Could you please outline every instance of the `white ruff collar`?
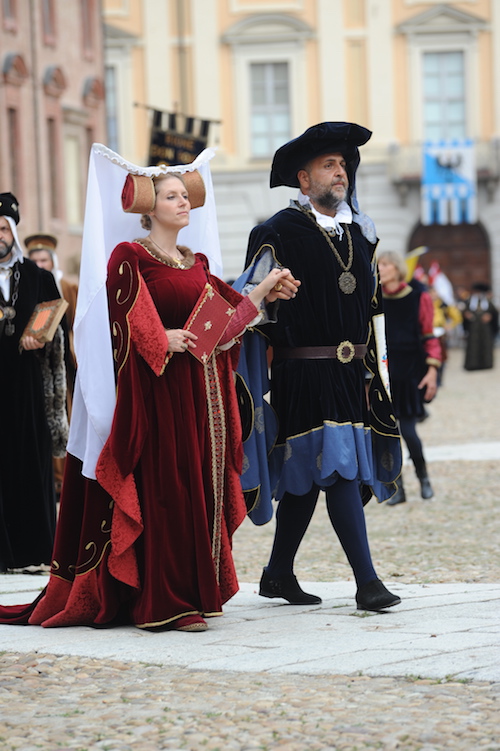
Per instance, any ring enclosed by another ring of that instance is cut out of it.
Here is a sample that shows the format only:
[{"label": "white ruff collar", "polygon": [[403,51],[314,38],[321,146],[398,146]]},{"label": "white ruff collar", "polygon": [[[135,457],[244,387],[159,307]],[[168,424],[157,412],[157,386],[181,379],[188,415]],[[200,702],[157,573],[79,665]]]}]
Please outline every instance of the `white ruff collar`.
[{"label": "white ruff collar", "polygon": [[352,224],[353,219],[352,211],[348,204],[344,201],[339,205],[339,209],[334,217],[320,213],[311,204],[308,196],[303,194],[299,189],[298,200],[299,204],[311,210],[315,217],[318,224],[325,229],[332,230],[342,239],[343,229],[340,223]]}]

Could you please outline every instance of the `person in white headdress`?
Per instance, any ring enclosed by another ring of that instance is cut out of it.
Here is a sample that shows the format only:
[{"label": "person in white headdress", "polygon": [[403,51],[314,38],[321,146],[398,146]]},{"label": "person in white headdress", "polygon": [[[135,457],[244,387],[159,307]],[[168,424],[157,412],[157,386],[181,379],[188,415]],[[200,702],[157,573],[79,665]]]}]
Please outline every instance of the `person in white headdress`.
[{"label": "person in white headdress", "polygon": [[[218,261],[211,239],[215,238],[213,203],[207,154],[187,167],[139,169],[99,146],[91,159],[75,337],[79,364],[70,440],[51,575],[47,590],[36,606],[14,614],[44,626],[133,624],[147,630],[170,629],[199,632],[208,628],[204,617],[222,614],[222,606],[238,589],[231,551],[231,536],[247,513],[239,479],[242,457],[241,427],[234,381],[239,335],[259,316],[258,307],[264,298],[286,300],[295,295],[298,285],[286,269],[275,269],[245,298],[211,273],[208,252]],[[117,244],[115,219],[120,215],[132,220]],[[204,324],[196,335],[186,323],[191,314]],[[193,213],[191,239],[179,233],[190,224],[191,206]],[[6,621],[13,610],[0,609],[0,618]],[[116,212],[106,203],[110,198]]]},{"label": "person in white headdress", "polygon": [[[60,298],[53,276],[23,256],[17,233],[19,218],[18,201],[12,193],[0,193],[0,390],[4,397],[1,412],[3,440],[0,455],[0,570],[16,570],[50,564],[55,529],[56,509],[52,465],[52,454],[64,455],[67,426],[64,401],[56,404],[54,386],[55,380],[64,377],[64,363],[61,356],[62,349],[54,344],[63,338],[59,330],[54,342],[45,346],[32,337],[21,337],[36,304]],[[59,395],[66,394],[63,383]],[[45,398],[50,391],[51,399]]]}]

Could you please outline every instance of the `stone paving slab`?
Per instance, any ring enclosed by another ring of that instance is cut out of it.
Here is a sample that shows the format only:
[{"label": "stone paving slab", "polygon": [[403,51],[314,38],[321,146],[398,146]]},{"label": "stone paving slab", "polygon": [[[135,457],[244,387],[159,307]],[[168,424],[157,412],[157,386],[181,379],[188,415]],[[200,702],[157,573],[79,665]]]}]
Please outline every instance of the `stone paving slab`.
[{"label": "stone paving slab", "polygon": [[[479,443],[467,443],[432,446],[426,447],[425,454],[427,463],[431,462],[448,461],[483,461],[500,460],[500,442],[481,442]],[[410,464],[409,454],[405,453],[405,463]]]},{"label": "stone paving slab", "polygon": [[[500,584],[396,584],[391,586],[403,599],[402,605],[380,614],[355,610],[353,583],[303,582],[304,589],[321,595],[323,604],[313,607],[290,606],[282,601],[259,598],[256,583],[242,583],[240,592],[226,605],[224,617],[209,619],[209,631],[199,634],[168,632],[152,634],[132,627],[101,629],[78,627],[60,629],[0,625],[0,649],[12,652],[32,652],[147,663],[201,670],[284,673],[390,676],[418,675],[438,679],[453,676],[457,679],[500,681]],[[3,604],[26,602],[35,597],[47,576],[5,575],[0,577],[0,596]]]}]

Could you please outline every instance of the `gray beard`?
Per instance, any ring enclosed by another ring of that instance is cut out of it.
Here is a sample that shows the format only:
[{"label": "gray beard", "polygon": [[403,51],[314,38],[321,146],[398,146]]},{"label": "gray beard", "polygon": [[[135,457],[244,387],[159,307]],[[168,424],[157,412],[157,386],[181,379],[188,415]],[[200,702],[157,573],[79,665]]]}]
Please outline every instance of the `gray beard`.
[{"label": "gray beard", "polygon": [[310,197],[314,202],[318,208],[331,212],[332,210],[336,214],[341,204],[346,200],[347,192],[346,189],[342,197],[335,196],[330,189],[325,189],[315,194],[310,193]]},{"label": "gray beard", "polygon": [[0,241],[0,262],[10,254],[12,250],[14,245],[14,241],[9,245],[3,241]]}]

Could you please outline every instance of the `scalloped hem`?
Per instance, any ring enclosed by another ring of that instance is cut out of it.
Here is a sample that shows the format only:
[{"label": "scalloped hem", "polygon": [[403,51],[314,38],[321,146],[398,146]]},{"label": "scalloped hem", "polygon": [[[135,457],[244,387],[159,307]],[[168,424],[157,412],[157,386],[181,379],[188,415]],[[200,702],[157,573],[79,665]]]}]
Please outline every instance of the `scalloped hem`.
[{"label": "scalloped hem", "polygon": [[324,489],[334,484],[339,476],[348,480],[356,480],[370,487],[373,493],[379,501],[384,501],[393,494],[394,488],[387,485],[394,481],[393,467],[397,466],[400,447],[399,439],[390,439],[395,441],[392,452],[386,448],[384,455],[385,467],[376,465],[372,443],[372,432],[370,428],[361,424],[344,423],[345,424],[325,423],[321,427],[287,439],[286,443],[276,446],[275,451],[279,453],[282,464],[280,477],[273,494],[276,500],[281,500],[286,491],[296,495],[306,495],[314,484]]}]

